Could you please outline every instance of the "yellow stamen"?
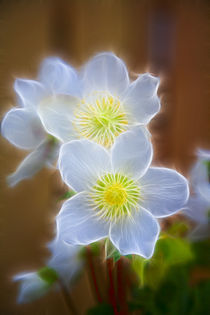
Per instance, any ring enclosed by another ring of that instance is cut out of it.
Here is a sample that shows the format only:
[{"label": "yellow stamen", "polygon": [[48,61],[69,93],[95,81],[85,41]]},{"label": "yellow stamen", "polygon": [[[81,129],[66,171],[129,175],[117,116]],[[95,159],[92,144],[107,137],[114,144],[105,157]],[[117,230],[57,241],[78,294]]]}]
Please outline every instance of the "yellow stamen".
[{"label": "yellow stamen", "polygon": [[75,117],[74,124],[76,130],[81,136],[94,141],[106,147],[110,147],[113,143],[116,137],[121,133],[127,129],[128,122],[125,113],[119,100],[108,94],[102,92],[100,93],[96,93],[96,97],[95,97],[93,102],[89,103],[88,101],[82,100],[81,104],[81,108],[75,113]]},{"label": "yellow stamen", "polygon": [[138,183],[124,175],[117,173],[115,174],[109,173],[98,179],[96,184],[91,190],[90,194],[90,198],[92,205],[96,211],[96,215],[107,220],[115,221],[125,217],[126,216],[132,216],[133,210],[138,208],[138,203],[140,199],[140,189]]}]

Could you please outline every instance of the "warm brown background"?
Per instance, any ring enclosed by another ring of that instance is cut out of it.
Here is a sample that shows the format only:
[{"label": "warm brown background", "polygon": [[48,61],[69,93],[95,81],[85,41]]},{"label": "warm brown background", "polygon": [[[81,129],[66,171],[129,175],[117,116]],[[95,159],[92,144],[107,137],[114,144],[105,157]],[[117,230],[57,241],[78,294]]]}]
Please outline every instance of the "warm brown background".
[{"label": "warm brown background", "polygon": [[[0,112],[2,116],[15,102],[13,83],[15,77],[35,78],[42,58],[49,55],[58,55],[78,67],[93,54],[105,50],[111,50],[126,61],[131,74],[149,71],[162,77],[159,93],[162,103],[162,109],[159,115],[155,117],[150,125],[155,146],[155,160],[157,164],[174,167],[186,175],[193,158],[193,152],[197,146],[210,149],[210,109],[209,102],[210,64],[208,57],[210,50],[210,7],[208,1],[160,1],[138,0],[34,0],[6,0],[0,2]],[[15,304],[18,286],[10,281],[13,274],[26,270],[41,268],[49,254],[43,245],[53,237],[54,216],[58,210],[56,200],[62,190],[58,174],[44,170],[31,180],[27,180],[12,189],[6,188],[5,177],[14,170],[25,154],[17,149],[1,138],[0,143],[1,147],[0,166],[1,171],[0,190],[1,197],[0,210],[0,271],[1,275],[0,288],[0,315],[16,314],[37,314],[42,315],[67,314],[61,295],[53,293],[36,302],[24,306]],[[94,303],[87,280],[86,273],[74,290],[72,294],[82,314],[86,308]]]}]

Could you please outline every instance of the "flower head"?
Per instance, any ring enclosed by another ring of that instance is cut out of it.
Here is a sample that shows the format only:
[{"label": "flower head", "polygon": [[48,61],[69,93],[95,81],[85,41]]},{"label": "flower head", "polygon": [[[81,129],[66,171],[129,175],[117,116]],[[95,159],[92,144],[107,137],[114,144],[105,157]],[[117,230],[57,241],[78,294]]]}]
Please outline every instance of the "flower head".
[{"label": "flower head", "polygon": [[88,140],[76,140],[62,146],[59,158],[59,168],[64,181],[79,193],[64,203],[60,212],[57,217],[58,237],[71,244],[88,244],[108,236],[114,245],[123,255],[132,254],[137,254],[147,258],[152,256],[154,248],[160,229],[156,218],[170,215],[181,209],[188,199],[188,185],[186,179],[175,171],[163,168],[149,168],[152,157],[152,147],[150,142],[141,127],[136,127],[118,136],[109,152],[101,146]]},{"label": "flower head", "polygon": [[[67,142],[73,139],[84,138],[94,141],[108,148],[112,146],[116,138],[123,132],[138,124],[147,124],[150,120],[160,109],[160,104],[157,94],[159,79],[147,74],[140,75],[134,82],[130,83],[126,67],[122,60],[111,53],[103,53],[96,56],[88,62],[79,74],[75,70],[58,58],[51,57],[44,60],[38,76],[38,81],[21,79],[15,81],[14,88],[17,95],[19,107],[11,109],[3,118],[1,130],[3,136],[13,144],[19,148],[33,151],[21,164],[17,171],[9,177],[9,184],[13,186],[23,179],[31,177],[45,165],[51,164],[55,160],[58,146],[49,146],[48,133],[61,142]],[[49,155],[49,147],[52,152]],[[47,156],[53,156],[53,160]]]},{"label": "flower head", "polygon": [[32,151],[21,164],[18,168],[15,173],[8,177],[8,181],[11,186],[15,185],[24,178],[29,178],[41,169],[44,165],[50,165],[54,162],[57,155],[58,147],[58,143],[49,138],[37,112],[39,104],[44,102],[49,98],[53,102],[55,97],[57,101],[56,95],[60,95],[60,103],[64,102],[66,93],[73,93],[78,89],[73,86],[77,83],[76,74],[72,68],[57,58],[47,58],[43,63],[40,70],[39,81],[20,79],[16,79],[14,86],[15,91],[17,95],[18,107],[16,107],[7,112],[2,122],[1,129],[2,134],[6,139],[19,148]]},{"label": "flower head", "polygon": [[[76,92],[72,89],[69,94],[65,99],[58,95],[52,98],[47,98],[38,104],[38,112],[46,131],[62,141],[81,138],[85,138],[108,148],[112,146],[116,138],[123,132],[138,124],[142,124],[146,125],[150,120],[160,109],[160,103],[157,94],[159,79],[147,73],[139,76],[134,82],[130,83],[128,73],[125,65],[122,60],[112,53],[101,53],[92,58],[83,68],[79,75],[79,83],[74,85]],[[75,75],[71,82],[78,79]],[[80,87],[79,94],[77,88],[78,84]]]},{"label": "flower head", "polygon": [[192,239],[201,239],[210,237],[210,151],[199,150],[197,156],[197,160],[195,164],[194,164],[190,173],[190,183],[192,188],[192,192],[185,209],[184,208],[183,214],[184,214],[197,224],[189,236]]},{"label": "flower head", "polygon": [[210,151],[204,150],[200,150],[200,148],[197,152],[197,160],[195,164],[193,166],[190,173],[190,182],[193,190],[204,197],[204,199],[208,199],[210,202]]},{"label": "flower head", "polygon": [[[27,303],[37,299],[41,297],[46,294],[49,290],[52,284],[47,281],[47,280],[42,278],[42,275],[39,274],[39,272],[29,272],[27,273],[23,273],[19,274],[14,277],[14,281],[20,281],[20,286],[19,290],[18,299],[17,298],[18,303]],[[54,273],[53,270],[52,273]]]}]

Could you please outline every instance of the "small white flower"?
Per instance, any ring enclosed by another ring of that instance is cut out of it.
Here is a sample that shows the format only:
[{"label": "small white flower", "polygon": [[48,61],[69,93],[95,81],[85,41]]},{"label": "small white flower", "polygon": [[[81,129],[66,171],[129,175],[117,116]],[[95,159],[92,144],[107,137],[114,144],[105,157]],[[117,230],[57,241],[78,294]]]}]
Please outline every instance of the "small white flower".
[{"label": "small white flower", "polygon": [[20,281],[19,295],[18,296],[17,302],[20,303],[26,303],[31,302],[39,298],[48,292],[49,288],[49,284],[39,276],[37,272],[31,272],[27,273],[23,273],[19,274],[14,277],[14,281]]},{"label": "small white flower", "polygon": [[76,92],[77,76],[73,69],[57,58],[47,58],[42,64],[39,76],[39,82],[37,81],[21,79],[16,79],[14,86],[15,91],[17,95],[19,107],[11,109],[4,117],[1,126],[1,131],[3,136],[14,145],[21,149],[30,150],[34,150],[24,160],[14,174],[8,177],[8,181],[11,186],[15,185],[24,178],[29,178],[41,169],[45,165],[51,165],[55,160],[59,146],[48,136],[44,128],[37,112],[39,104],[50,98],[51,98],[54,103],[54,98],[59,99],[62,107],[62,100],[66,98],[68,93],[74,94]]},{"label": "small white flower", "polygon": [[20,287],[17,301],[20,303],[27,303],[37,299],[41,297],[47,293],[52,287],[56,288],[55,284],[59,278],[65,286],[70,286],[76,276],[82,267],[82,261],[79,256],[80,246],[72,246],[65,243],[61,241],[55,240],[48,245],[48,246],[52,254],[51,258],[47,261],[47,266],[43,268],[36,272],[32,272],[24,273],[19,274],[14,277],[14,281],[20,281]]},{"label": "small white flower", "polygon": [[39,102],[38,108],[38,112],[47,132],[64,142],[74,139],[82,138],[86,138],[106,147],[110,147],[114,142],[115,138],[123,132],[138,124],[146,125],[151,119],[160,109],[160,103],[157,94],[159,79],[147,73],[140,75],[134,82],[130,82],[126,67],[122,60],[112,53],[101,53],[92,58],[84,67],[79,74],[80,82],[80,91],[78,94],[78,83],[75,85],[76,89],[73,93],[69,91],[70,96],[61,99],[60,96],[46,98]]},{"label": "small white flower", "polygon": [[75,140],[62,146],[59,158],[59,167],[63,180],[78,193],[73,197],[64,203],[60,212],[57,217],[58,237],[71,244],[79,244],[84,245],[99,240],[108,236],[114,245],[123,255],[132,254],[137,254],[147,258],[152,256],[160,228],[156,218],[168,216],[181,209],[188,199],[188,185],[186,179],[174,170],[163,168],[149,168],[152,157],[152,146],[141,127],[136,127],[118,136],[110,151],[106,150],[101,146],[91,141],[85,140]]},{"label": "small white flower", "polygon": [[193,240],[198,240],[208,238],[210,237],[210,200],[205,198],[202,194],[196,193],[195,195],[191,196],[190,197],[185,209],[183,210],[183,214],[190,218],[193,221],[197,224],[196,226],[189,235],[189,238]]},{"label": "small white flower", "polygon": [[210,151],[198,150],[197,156],[198,158],[192,169],[190,173],[190,182],[192,189],[192,194],[189,199],[185,209],[184,209],[183,213],[196,223],[198,224],[189,235],[190,238],[196,240],[202,239],[210,237]]},{"label": "small white flower", "polygon": [[190,182],[193,190],[204,197],[204,199],[208,199],[210,202],[210,151],[204,150],[199,149],[197,152],[197,160],[195,164],[194,164],[190,173]]},{"label": "small white flower", "polygon": [[68,285],[71,284],[71,283],[77,275],[80,270],[81,270],[83,263],[82,258],[81,260],[80,254],[81,246],[74,246],[67,244],[60,240],[56,239],[49,244],[48,243],[48,248],[49,248],[52,254],[52,256],[49,260],[47,264],[47,265],[55,270],[64,284]]}]

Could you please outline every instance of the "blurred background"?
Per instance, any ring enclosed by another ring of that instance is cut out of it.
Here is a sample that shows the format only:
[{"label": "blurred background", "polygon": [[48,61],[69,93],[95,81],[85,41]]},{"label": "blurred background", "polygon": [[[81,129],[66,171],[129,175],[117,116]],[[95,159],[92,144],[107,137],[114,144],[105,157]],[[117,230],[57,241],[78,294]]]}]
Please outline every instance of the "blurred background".
[{"label": "blurred background", "polygon": [[[149,127],[153,137],[152,139],[155,149],[154,163],[174,168],[187,176],[190,167],[194,160],[194,152],[197,147],[210,149],[210,97],[209,93],[210,75],[210,1],[198,1],[126,0],[6,0],[0,2],[0,110],[1,118],[15,103],[15,95],[13,89],[13,82],[16,77],[35,79],[41,62],[44,57],[52,55],[59,56],[76,67],[80,67],[92,55],[102,51],[112,51],[126,62],[132,79],[136,74],[148,71],[161,77],[159,93],[162,105],[161,111],[151,122]],[[49,254],[44,245],[53,237],[54,217],[59,209],[57,200],[63,190],[59,174],[55,171],[43,170],[31,180],[26,180],[13,189],[6,187],[5,177],[12,172],[27,153],[17,149],[1,137],[0,142],[1,149],[0,164],[1,175],[0,180],[0,246],[1,250],[0,269],[0,315],[16,314],[69,314],[60,294],[52,293],[33,303],[25,305],[16,305],[18,286],[11,281],[13,275],[26,270],[31,271],[42,267]],[[86,273],[72,291],[72,296],[80,305],[81,314],[95,302],[91,292]]]}]

